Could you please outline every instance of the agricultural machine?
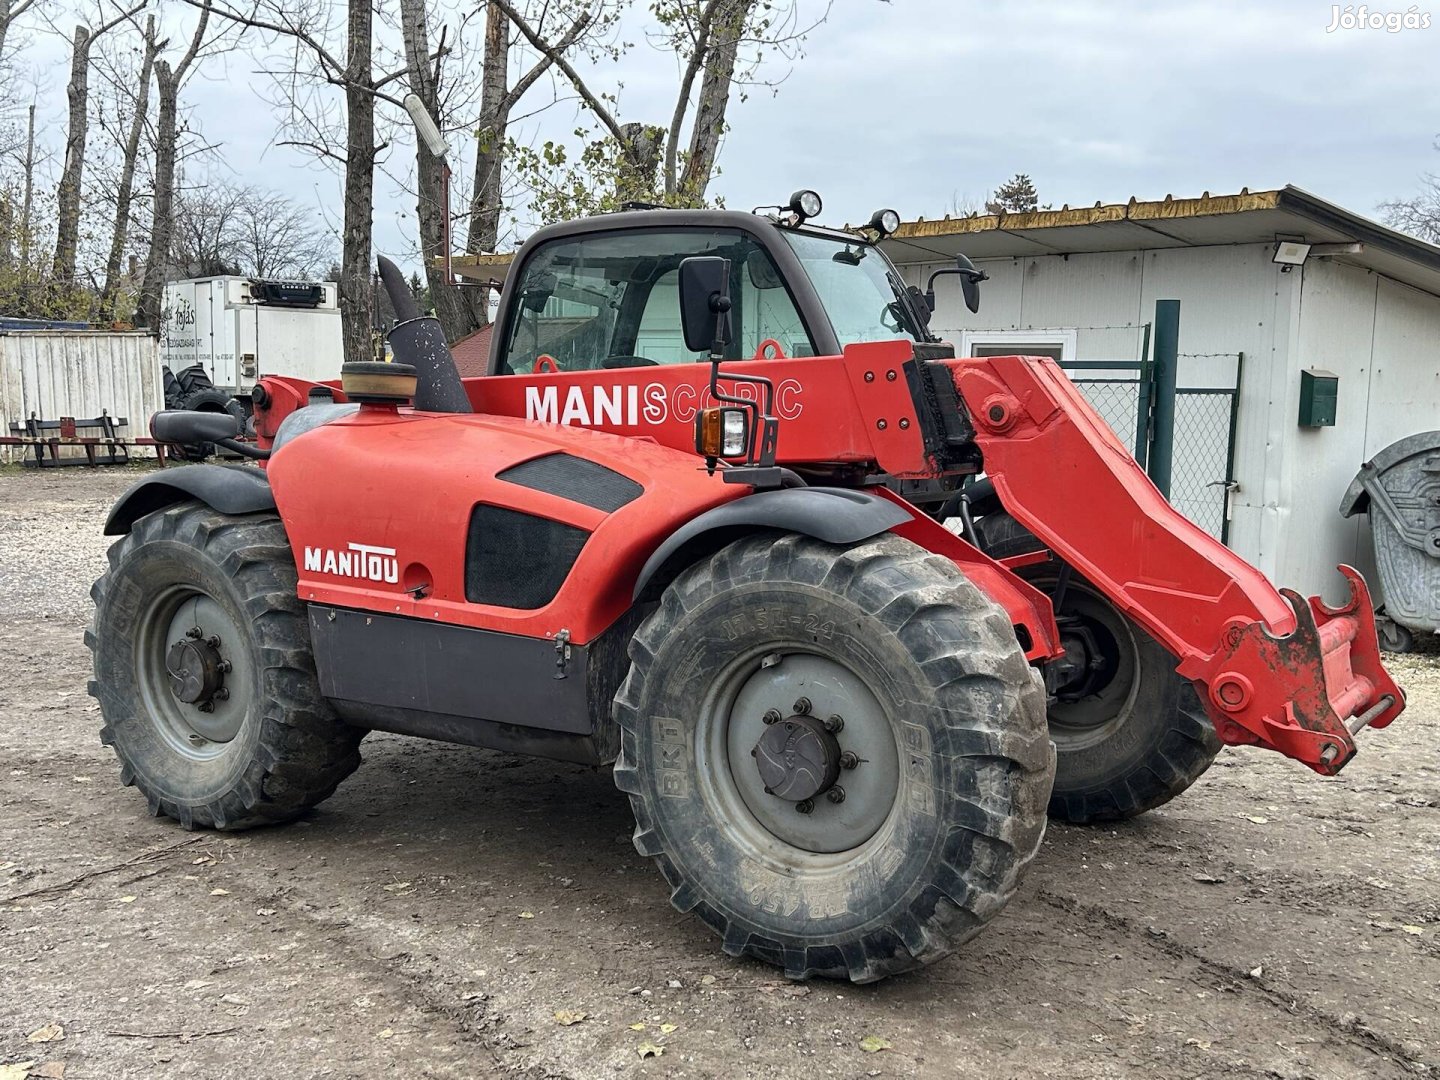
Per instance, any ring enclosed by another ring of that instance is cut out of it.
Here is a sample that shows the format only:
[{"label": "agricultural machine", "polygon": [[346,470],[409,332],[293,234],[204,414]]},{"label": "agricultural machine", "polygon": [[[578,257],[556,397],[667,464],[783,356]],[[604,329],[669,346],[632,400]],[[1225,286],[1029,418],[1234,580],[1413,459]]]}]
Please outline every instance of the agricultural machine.
[{"label": "agricultural machine", "polygon": [[501,297],[488,376],[460,380],[435,319],[418,315],[396,268],[381,261],[401,321],[390,336],[396,363],[347,363],[338,382],[267,376],[253,389],[255,445],[227,414],[158,413],[153,433],[165,442],[214,442],[259,460],[259,466],[197,465],[155,473],[115,505],[105,531],[119,537],[95,592],[93,692],[126,783],[183,826],[234,829],[297,818],[357,767],[364,734],[381,730],[607,766],[635,811],[634,846],[659,864],[677,909],[694,912],[722,938],[724,951],[780,964],[788,976],[872,980],[933,961],[976,933],[1008,902],[1051,817],[1100,823],[1140,815],[1191,786],[1225,743],[1268,748],[1331,776],[1353,758],[1359,729],[1391,723],[1404,699],[1381,665],[1366,584],[1345,566],[1350,598],[1338,608],[1285,591],[1174,511],[1053,361],[1019,356],[959,359],[928,330],[936,285],[958,286],[973,311],[983,273],[962,257],[919,287],[906,285],[876,243],[898,223],[889,210],[854,232],[815,227],[820,200],[808,191],[766,213],[636,209],[543,228],[519,250]]}]

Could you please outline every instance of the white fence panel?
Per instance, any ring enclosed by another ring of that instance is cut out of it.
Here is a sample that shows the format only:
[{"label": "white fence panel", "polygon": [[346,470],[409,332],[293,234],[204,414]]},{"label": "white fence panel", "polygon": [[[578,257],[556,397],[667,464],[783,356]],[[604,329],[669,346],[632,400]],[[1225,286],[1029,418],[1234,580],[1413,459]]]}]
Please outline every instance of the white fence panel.
[{"label": "white fence panel", "polygon": [[[154,337],[145,332],[73,331],[0,331],[0,433],[11,435],[10,423],[22,423],[33,415],[45,421],[63,417],[94,418],[104,413],[129,420],[120,433],[123,438],[147,436],[149,417],[165,406],[158,348]],[[27,457],[28,447],[0,447],[0,461],[15,462]],[[132,455],[153,456],[152,448],[133,448]],[[81,430],[82,435],[97,434],[92,430]]]}]

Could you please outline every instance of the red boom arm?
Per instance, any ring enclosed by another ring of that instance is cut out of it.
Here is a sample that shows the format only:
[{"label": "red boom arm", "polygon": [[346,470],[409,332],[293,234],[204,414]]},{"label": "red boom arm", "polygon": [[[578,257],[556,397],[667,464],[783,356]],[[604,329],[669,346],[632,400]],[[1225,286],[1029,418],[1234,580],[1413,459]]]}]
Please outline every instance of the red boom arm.
[{"label": "red boom arm", "polygon": [[1327,774],[1336,773],[1355,752],[1353,734],[1365,726],[1385,726],[1403,710],[1403,696],[1381,665],[1370,597],[1362,579],[1351,567],[1340,567],[1350,586],[1350,599],[1338,609],[1272,586],[1263,574],[1175,511],[1059,367],[1043,358],[1000,357],[948,362],[975,425],[985,464],[1006,509],[1179,658],[1178,672],[1194,682],[1223,742],[1268,746]]}]

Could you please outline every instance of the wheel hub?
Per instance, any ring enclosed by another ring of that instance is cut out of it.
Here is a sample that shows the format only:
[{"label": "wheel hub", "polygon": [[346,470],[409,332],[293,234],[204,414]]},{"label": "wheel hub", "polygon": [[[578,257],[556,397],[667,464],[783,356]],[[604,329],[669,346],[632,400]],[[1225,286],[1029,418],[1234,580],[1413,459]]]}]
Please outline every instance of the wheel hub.
[{"label": "wheel hub", "polygon": [[203,710],[207,704],[211,706],[223,687],[224,677],[230,666],[219,653],[220,638],[216,637],[202,638],[198,628],[194,628],[183,638],[173,643],[166,657],[166,667],[172,693],[180,702],[197,705]]},{"label": "wheel hub", "polygon": [[812,716],[796,714],[767,727],[754,747],[753,757],[767,793],[788,801],[799,803],[812,799],[832,788],[839,776],[841,765],[841,747],[824,723]]},{"label": "wheel hub", "polygon": [[879,832],[895,804],[901,785],[899,748],[892,720],[863,679],[839,661],[807,653],[776,652],[759,659],[717,703],[722,721],[702,745],[706,769],[740,801],[745,820],[753,823],[758,845],[772,851],[776,840],[804,852],[821,855],[853,850]]}]

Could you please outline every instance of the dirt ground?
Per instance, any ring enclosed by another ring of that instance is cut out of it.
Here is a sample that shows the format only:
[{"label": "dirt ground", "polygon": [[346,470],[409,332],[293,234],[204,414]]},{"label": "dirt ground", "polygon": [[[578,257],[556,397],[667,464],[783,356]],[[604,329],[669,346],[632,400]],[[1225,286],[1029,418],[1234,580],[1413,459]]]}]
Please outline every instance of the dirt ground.
[{"label": "dirt ground", "polygon": [[[129,1077],[741,1077],[1381,1077],[1440,1074],[1440,655],[1395,659],[1411,708],[1392,728],[1365,736],[1360,757],[1333,781],[1261,751],[1227,751],[1195,788],[1174,803],[1120,828],[1052,827],[1027,880],[1009,909],[968,948],[922,973],[861,988],[831,983],[788,985],[771,968],[727,959],[698,921],[672,911],[662,879],[630,846],[630,811],[606,772],[376,734],[364,743],[365,765],[326,803],[300,824],[239,835],[188,832],[146,814],[144,798],[120,785],[113,753],[99,745],[97,708],[86,694],[88,587],[103,565],[102,517],[133,474],[79,470],[43,475],[0,471],[0,1080],[25,1076],[13,1063],[35,1061],[33,1075],[74,1079]],[[569,1026],[556,1021],[560,1010],[586,1015]],[[660,1058],[640,1058],[645,1042],[664,1049]],[[861,1049],[871,1035],[889,1047]]]}]

